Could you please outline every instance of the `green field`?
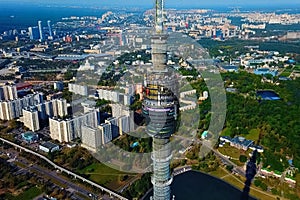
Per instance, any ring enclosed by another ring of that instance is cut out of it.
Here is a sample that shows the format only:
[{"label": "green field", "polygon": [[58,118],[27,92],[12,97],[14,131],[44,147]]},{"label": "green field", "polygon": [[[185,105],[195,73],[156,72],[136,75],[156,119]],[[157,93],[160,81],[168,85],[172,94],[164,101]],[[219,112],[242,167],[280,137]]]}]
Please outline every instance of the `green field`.
[{"label": "green field", "polygon": [[294,70],[300,70],[300,64],[296,64],[298,65],[295,65]]},{"label": "green field", "polygon": [[238,149],[234,147],[232,147],[227,144],[225,145],[223,146],[225,147],[222,147],[218,148],[218,151],[224,155],[227,155],[233,158],[234,159],[239,159],[239,156],[244,153],[242,153],[243,151]]},{"label": "green field", "polygon": [[101,185],[104,185],[112,189],[116,189],[116,188],[120,187],[121,182],[119,181],[121,176],[126,175],[130,176],[134,176],[136,175],[124,173],[117,170],[111,168],[103,164],[99,163],[94,163],[79,171],[82,174],[89,175],[89,179]]},{"label": "green field", "polygon": [[210,172],[209,174],[218,178],[220,178],[229,174],[229,173],[220,167],[218,167],[217,170]]},{"label": "green field", "polygon": [[221,136],[230,136],[231,135],[231,131],[230,128],[227,128],[223,129],[223,130],[221,134]]},{"label": "green field", "polygon": [[258,141],[259,137],[259,130],[257,129],[251,129],[248,134],[243,135],[243,137],[244,137],[249,140]]},{"label": "green field", "polygon": [[285,71],[281,73],[280,76],[287,77],[289,77],[291,73],[291,71]]}]

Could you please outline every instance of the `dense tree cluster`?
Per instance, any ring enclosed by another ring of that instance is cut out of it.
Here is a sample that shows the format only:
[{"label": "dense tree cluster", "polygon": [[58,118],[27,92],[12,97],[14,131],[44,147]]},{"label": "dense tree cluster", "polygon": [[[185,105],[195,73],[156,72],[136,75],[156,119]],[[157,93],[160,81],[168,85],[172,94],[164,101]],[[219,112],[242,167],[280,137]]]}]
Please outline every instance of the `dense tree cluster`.
[{"label": "dense tree cluster", "polygon": [[[295,53],[300,54],[299,45],[299,41],[298,43],[294,42],[286,43],[288,42],[282,42],[274,41],[276,42],[269,41],[263,42],[259,41],[247,40],[239,40],[235,39],[223,41],[219,41],[208,39],[202,39],[198,42],[205,48],[209,48],[210,55],[214,57],[219,56],[226,56],[228,57],[227,62],[231,58],[235,57],[241,54],[245,54],[249,52],[249,49],[244,46],[259,46],[259,50],[276,51],[280,52],[281,54],[290,53]],[[240,52],[237,55],[236,52]]]},{"label": "dense tree cluster", "polygon": [[[263,146],[265,150],[261,158],[264,166],[274,170],[284,171],[285,168],[288,167],[287,159],[292,157],[294,166],[300,168],[300,137],[300,120],[299,116],[300,110],[300,95],[299,91],[300,85],[300,79],[289,81],[279,81],[279,85],[261,82],[262,77],[244,72],[237,73],[226,73],[222,74],[225,86],[226,87],[232,84],[237,89],[238,93],[227,93],[227,106],[226,121],[224,126],[231,137],[238,135],[247,135],[253,129],[259,130],[259,138],[256,143]],[[200,113],[199,132],[201,133],[208,128],[210,120],[210,99],[200,103]],[[256,90],[274,90],[280,96],[281,100],[273,101],[268,101],[260,100],[256,94]],[[206,88],[204,80],[191,82],[191,86],[197,90],[197,94],[201,94]]]},{"label": "dense tree cluster", "polygon": [[[124,135],[124,136],[114,141],[114,144],[128,152],[135,152],[144,153],[151,152],[152,148],[152,138],[140,138],[134,137],[130,135]],[[132,144],[136,142],[138,142],[138,145],[134,147],[132,147]]]},{"label": "dense tree cluster", "polygon": [[126,198],[131,199],[135,198],[139,199],[152,187],[151,180],[151,174],[149,173],[145,173],[147,174],[142,175],[141,179],[138,180],[133,183],[123,194]]},{"label": "dense tree cluster", "polygon": [[[244,94],[238,93],[240,94],[227,93],[227,117],[225,126],[230,130],[232,136],[244,134],[248,134],[251,129],[259,129],[259,141],[256,141],[265,147],[264,158],[264,167],[268,167],[282,171],[287,167],[287,157],[293,158],[296,167],[300,167],[299,157],[300,153],[299,145],[300,140],[299,136],[300,132],[300,121],[299,117],[300,109],[299,93],[300,83],[300,79],[284,82],[280,82],[280,86],[276,86],[268,84],[262,85],[257,77],[250,75],[246,78],[242,73],[239,77],[237,74],[232,74],[231,79],[240,91],[244,92]],[[276,101],[258,101],[255,95],[255,89],[273,89],[279,94],[282,100]]]},{"label": "dense tree cluster", "polygon": [[150,62],[148,61],[151,59],[151,55],[150,53],[146,53],[146,51],[135,51],[137,52],[126,53],[122,54],[119,58],[116,59],[118,60],[120,64],[132,64],[133,61],[139,60],[144,61],[144,63]]},{"label": "dense tree cluster", "polygon": [[70,149],[68,148],[63,149],[61,152],[57,152],[51,153],[49,155],[50,159],[52,159],[57,163],[60,165],[64,166],[76,171],[80,170],[90,165],[95,162],[95,160],[91,154],[85,149],[81,147],[75,147]]}]

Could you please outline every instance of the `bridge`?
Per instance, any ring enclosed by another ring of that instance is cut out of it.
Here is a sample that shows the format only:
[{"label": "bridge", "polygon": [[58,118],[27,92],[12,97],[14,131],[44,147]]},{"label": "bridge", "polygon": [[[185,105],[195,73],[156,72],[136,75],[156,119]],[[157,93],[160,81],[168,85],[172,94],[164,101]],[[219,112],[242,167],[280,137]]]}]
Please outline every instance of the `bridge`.
[{"label": "bridge", "polygon": [[83,177],[77,174],[62,167],[56,164],[43,155],[40,154],[27,148],[21,146],[5,139],[0,137],[0,140],[4,143],[6,143],[13,146],[18,149],[22,150],[26,152],[34,155],[42,159],[51,165],[56,169],[67,174],[72,176],[76,179],[79,179],[89,184],[90,185],[95,187],[107,193],[111,196],[113,196],[121,200],[126,200],[128,199],[120,195],[115,192],[108,189],[98,184]]}]

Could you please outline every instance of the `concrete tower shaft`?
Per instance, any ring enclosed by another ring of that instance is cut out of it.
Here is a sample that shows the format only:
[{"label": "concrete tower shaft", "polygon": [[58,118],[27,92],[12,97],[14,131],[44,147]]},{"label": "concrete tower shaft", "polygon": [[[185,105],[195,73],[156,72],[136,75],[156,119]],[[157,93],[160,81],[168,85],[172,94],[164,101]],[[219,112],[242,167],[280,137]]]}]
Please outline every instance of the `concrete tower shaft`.
[{"label": "concrete tower shaft", "polygon": [[170,170],[170,161],[172,157],[171,152],[170,137],[175,132],[177,115],[178,113],[178,105],[176,95],[177,85],[176,76],[171,72],[168,71],[164,73],[160,72],[153,72],[145,79],[144,86],[144,92],[143,113],[146,119],[147,126],[146,129],[146,133],[153,138],[152,146],[153,150],[151,156],[153,163],[153,174],[151,178],[151,181],[153,185],[153,193],[152,200],[170,200],[170,186],[173,179]]},{"label": "concrete tower shaft", "polygon": [[163,34],[156,34],[151,37],[152,48],[152,60],[154,71],[155,72],[166,72],[167,54],[167,45],[166,43],[167,39],[167,35]]},{"label": "concrete tower shaft", "polygon": [[153,200],[170,200],[170,186],[173,180],[173,178],[170,174],[170,167],[171,153],[171,149],[169,141],[169,138],[163,139],[153,138],[153,151],[152,155],[153,165],[153,171],[154,169],[153,175],[151,179],[154,189],[153,190]]},{"label": "concrete tower shaft", "polygon": [[168,35],[164,31],[164,24],[163,26],[164,17],[163,8],[164,0],[156,0],[155,11],[155,22],[153,34],[151,38],[152,52],[152,58],[153,68],[144,80],[144,92],[143,113],[146,119],[147,126],[146,129],[146,133],[153,138],[153,151],[151,157],[153,161],[153,174],[151,180],[153,187],[153,195],[151,199],[156,200],[170,200],[170,186],[173,179],[170,172],[171,149],[170,144],[170,137],[175,131],[178,110],[177,91],[177,78],[172,71],[167,68],[167,43]]}]

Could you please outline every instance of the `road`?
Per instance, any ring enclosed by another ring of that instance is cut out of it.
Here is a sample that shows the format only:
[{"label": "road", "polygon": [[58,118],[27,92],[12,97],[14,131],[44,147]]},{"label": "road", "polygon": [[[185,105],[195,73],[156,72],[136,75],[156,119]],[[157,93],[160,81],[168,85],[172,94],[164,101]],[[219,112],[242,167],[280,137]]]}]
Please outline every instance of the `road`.
[{"label": "road", "polygon": [[0,141],[11,145],[18,149],[22,150],[26,152],[34,155],[38,157],[51,165],[56,169],[67,174],[72,176],[77,179],[79,179],[86,183],[87,183],[92,186],[100,189],[101,190],[118,199],[124,200],[128,200],[126,198],[113,191],[98,184],[79,175],[67,169],[56,164],[43,155],[24,147],[19,145],[0,137]]},{"label": "road", "polygon": [[210,145],[209,141],[203,141],[197,138],[187,138],[182,136],[176,135],[172,135],[176,138],[178,138],[184,140],[192,141],[202,145],[206,147],[211,150],[214,154],[220,158],[221,158],[221,160],[229,165],[232,165],[234,167],[233,170],[235,172],[243,176],[245,176],[246,175],[244,170],[231,161],[226,157],[224,156],[219,152],[211,147],[211,143]]},{"label": "road", "polygon": [[[91,199],[91,195],[98,198],[98,195],[94,194],[86,189],[77,185],[62,177],[56,172],[55,171],[51,171],[42,167],[41,167],[34,163],[32,163],[26,159],[20,156],[18,151],[9,149],[11,150],[8,151],[7,149],[6,153],[8,153],[14,158],[10,159],[12,163],[13,162],[16,161],[26,166],[26,168],[22,168],[16,172],[15,176],[16,175],[23,173],[26,171],[30,171],[36,174],[42,175],[57,181],[61,183],[62,185],[66,185],[67,186],[65,189],[69,188],[70,189],[79,193]],[[78,199],[83,199],[74,194],[72,194]]]}]

